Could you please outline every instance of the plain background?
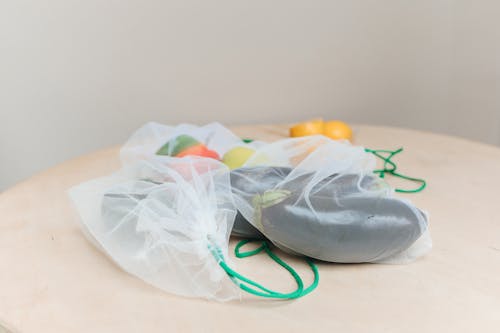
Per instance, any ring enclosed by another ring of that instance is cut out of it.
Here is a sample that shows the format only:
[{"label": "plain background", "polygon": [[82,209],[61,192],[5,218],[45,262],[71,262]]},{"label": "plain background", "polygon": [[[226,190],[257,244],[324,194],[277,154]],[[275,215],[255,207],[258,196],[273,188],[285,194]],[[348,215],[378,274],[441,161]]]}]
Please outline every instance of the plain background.
[{"label": "plain background", "polygon": [[289,0],[221,1],[191,0],[88,0],[84,1],[64,0],[0,0],[0,191],[37,172],[68,159],[107,146],[123,143],[134,129],[151,120],[172,124],[183,122],[203,123],[216,120],[229,124],[299,121],[318,116],[351,122],[406,127],[457,135],[493,144],[500,144],[500,1],[400,0],[293,1]]}]

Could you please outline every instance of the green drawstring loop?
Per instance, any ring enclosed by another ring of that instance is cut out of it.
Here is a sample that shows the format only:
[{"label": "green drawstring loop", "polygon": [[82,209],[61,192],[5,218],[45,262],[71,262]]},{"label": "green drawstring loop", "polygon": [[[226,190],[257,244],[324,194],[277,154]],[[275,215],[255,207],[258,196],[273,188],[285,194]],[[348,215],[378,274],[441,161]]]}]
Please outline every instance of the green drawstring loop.
[{"label": "green drawstring loop", "polygon": [[[389,150],[375,150],[366,148],[365,151],[372,154],[377,157],[384,161],[383,169],[375,170],[373,172],[379,174],[380,178],[385,178],[385,175],[388,174],[399,178],[418,183],[421,185],[415,189],[404,189],[396,188],[395,191],[402,193],[416,193],[420,192],[425,189],[426,185],[426,181],[423,179],[412,177],[407,176],[400,173],[396,172],[397,166],[391,159],[396,155],[402,152],[403,148],[398,149],[393,151]],[[386,157],[381,154],[388,154]]]},{"label": "green drawstring loop", "polygon": [[235,246],[235,254],[237,258],[244,258],[252,256],[264,251],[272,259],[290,273],[294,279],[297,285],[297,289],[290,293],[282,293],[271,290],[247,278],[236,272],[228,266],[220,249],[209,245],[209,248],[221,267],[236,284],[243,290],[254,295],[268,298],[283,299],[295,299],[307,295],[316,288],[319,282],[319,273],[315,264],[308,258],[306,260],[314,274],[314,281],[310,286],[304,289],[303,281],[295,270],[275,254],[270,249],[267,241],[260,241],[261,245],[256,249],[244,252],[241,252],[241,247],[253,241],[249,240],[242,240]]},{"label": "green drawstring loop", "polygon": [[[251,242],[251,240],[242,240],[236,245],[235,250],[235,254],[237,258],[244,258],[252,256],[264,251],[276,262],[282,266],[290,272],[294,277],[296,276],[300,279],[297,273],[280,258],[270,250],[269,246],[267,241],[261,241],[261,246],[256,249],[245,252],[241,252],[240,248],[246,244]],[[308,294],[316,288],[319,282],[319,273],[317,267],[310,258],[306,257],[306,261],[312,270],[314,275],[314,280],[310,286],[302,291],[302,292],[298,297],[304,296]]]}]

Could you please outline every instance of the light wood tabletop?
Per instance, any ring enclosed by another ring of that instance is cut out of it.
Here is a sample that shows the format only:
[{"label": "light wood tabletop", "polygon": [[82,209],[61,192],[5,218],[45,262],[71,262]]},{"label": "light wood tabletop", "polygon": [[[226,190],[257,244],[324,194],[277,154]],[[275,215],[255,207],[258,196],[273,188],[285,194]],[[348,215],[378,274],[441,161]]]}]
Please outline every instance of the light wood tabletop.
[{"label": "light wood tabletop", "polygon": [[[294,301],[275,301],[246,296],[240,301],[221,303],[179,297],[161,291],[122,271],[85,238],[77,223],[77,216],[67,196],[67,189],[81,182],[111,173],[119,168],[118,148],[110,148],[69,161],[37,175],[0,194],[0,322],[18,332],[231,332],[500,332],[500,176],[500,148],[447,136],[402,129],[368,126],[355,126],[355,143],[370,148],[406,148],[396,159],[402,173],[427,179],[428,187],[419,194],[399,194],[429,213],[433,250],[415,262],[404,265],[318,263],[320,274],[319,287],[310,295]],[[286,291],[293,289],[293,280],[263,255],[245,259],[233,259],[239,271],[274,289]],[[232,128],[241,136],[271,141],[287,135],[287,126],[260,125]],[[312,276],[303,260],[283,255],[309,282]],[[401,180],[387,179],[392,185],[403,185]],[[230,248],[234,249],[235,241],[231,241]]]}]

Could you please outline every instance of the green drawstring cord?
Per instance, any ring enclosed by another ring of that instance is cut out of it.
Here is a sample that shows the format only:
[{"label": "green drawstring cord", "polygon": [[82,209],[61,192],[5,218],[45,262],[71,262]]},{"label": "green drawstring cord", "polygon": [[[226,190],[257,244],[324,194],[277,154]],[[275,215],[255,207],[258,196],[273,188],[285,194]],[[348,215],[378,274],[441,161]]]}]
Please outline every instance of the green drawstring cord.
[{"label": "green drawstring cord", "polygon": [[[240,249],[243,246],[252,241],[250,240],[242,240],[236,245],[235,250],[235,254],[237,258],[244,258],[252,256],[264,251],[276,262],[289,271],[294,277],[297,276],[299,280],[300,278],[297,273],[280,258],[274,253],[270,249],[267,241],[261,241],[261,246],[256,249],[245,252],[241,252]],[[314,280],[310,286],[302,291],[302,293],[297,297],[301,297],[307,295],[317,287],[319,280],[319,274],[318,270],[316,266],[311,259],[306,257],[306,261],[311,268],[314,274]],[[299,284],[297,280],[295,281]]]},{"label": "green drawstring cord", "polygon": [[[295,299],[307,295],[316,288],[319,282],[319,273],[315,264],[308,257],[306,260],[314,274],[314,280],[310,286],[304,289],[303,281],[295,270],[275,254],[270,249],[267,241],[260,241],[261,245],[256,249],[245,252],[240,251],[241,247],[253,241],[249,240],[242,240],[235,246],[235,255],[239,258],[246,258],[257,254],[263,251],[267,253],[271,259],[287,270],[292,276],[297,284],[297,289],[290,293],[282,293],[270,290],[236,272],[228,266],[220,249],[220,248],[209,245],[209,248],[219,264],[233,281],[243,290],[254,295],[268,298],[283,299]],[[251,288],[250,285],[258,289]]]},{"label": "green drawstring cord", "polygon": [[[419,188],[409,190],[405,189],[396,188],[395,191],[401,193],[416,193],[420,192],[425,189],[426,185],[426,181],[423,179],[411,177],[396,172],[397,167],[395,163],[391,160],[394,156],[402,152],[403,148],[398,149],[393,151],[389,150],[385,150],[379,149],[377,150],[365,148],[365,151],[374,155],[384,161],[383,169],[377,170],[373,172],[379,174],[380,178],[385,178],[385,174],[389,174],[396,177],[410,181],[415,182],[420,184]],[[246,137],[241,140],[246,143],[250,143],[254,140]],[[390,154],[385,158],[381,153]],[[386,168],[388,164],[392,168]]]},{"label": "green drawstring cord", "polygon": [[[375,170],[373,172],[379,174],[380,178],[385,178],[386,173],[387,174],[403,179],[418,183],[421,185],[415,189],[404,189],[396,188],[395,191],[402,193],[416,193],[420,192],[425,189],[426,185],[426,181],[423,179],[411,177],[404,175],[400,173],[396,172],[397,166],[391,159],[396,155],[402,152],[403,148],[398,149],[393,151],[389,150],[375,150],[366,148],[365,151],[372,154],[377,157],[384,161],[383,169]],[[380,153],[389,154],[386,156],[384,156]]]}]

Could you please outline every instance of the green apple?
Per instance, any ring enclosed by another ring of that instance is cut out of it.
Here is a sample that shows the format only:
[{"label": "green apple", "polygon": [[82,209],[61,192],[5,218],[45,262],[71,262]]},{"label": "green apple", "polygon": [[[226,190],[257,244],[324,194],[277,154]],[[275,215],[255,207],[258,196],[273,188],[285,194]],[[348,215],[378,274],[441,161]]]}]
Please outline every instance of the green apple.
[{"label": "green apple", "polygon": [[180,153],[186,149],[200,144],[200,142],[188,135],[180,135],[170,140],[159,149],[156,153],[157,155],[161,155],[176,156]]}]

